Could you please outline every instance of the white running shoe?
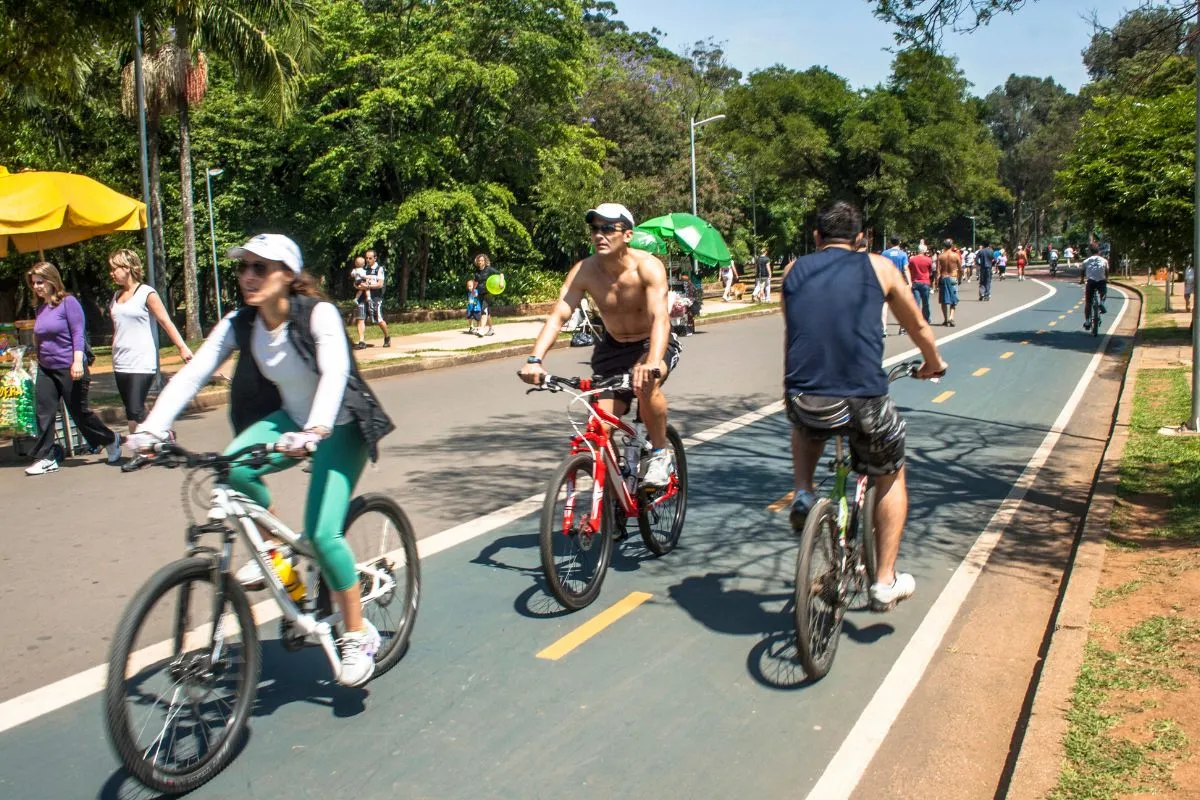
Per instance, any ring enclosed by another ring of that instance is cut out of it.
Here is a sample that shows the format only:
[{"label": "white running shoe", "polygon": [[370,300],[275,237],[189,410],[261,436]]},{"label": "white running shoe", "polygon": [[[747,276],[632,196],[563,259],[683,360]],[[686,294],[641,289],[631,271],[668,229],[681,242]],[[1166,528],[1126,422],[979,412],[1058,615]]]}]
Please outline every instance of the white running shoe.
[{"label": "white running shoe", "polygon": [[[243,588],[253,591],[261,590],[266,587],[266,580],[261,568],[257,561],[251,558],[235,573],[235,578]],[[267,542],[267,548],[262,552],[267,553],[273,548],[278,548],[282,557],[289,560],[293,555],[290,547],[280,545]]]},{"label": "white running shoe", "polygon": [[25,470],[25,475],[34,476],[59,471],[59,463],[55,460],[50,458],[46,458],[40,460]]},{"label": "white running shoe", "polygon": [[105,446],[108,464],[114,464],[119,460],[121,453],[121,437],[119,433],[114,431],[114,438],[112,442]]},{"label": "white running shoe", "polygon": [[870,586],[869,593],[873,611],[882,612],[893,610],[899,602],[909,598],[915,593],[915,579],[910,573],[897,573],[892,584],[875,583]]},{"label": "white running shoe", "polygon": [[651,453],[643,462],[643,467],[641,483],[644,487],[655,488],[666,488],[669,483],[672,464],[671,451],[665,447]]},{"label": "white running shoe", "polygon": [[337,641],[341,655],[341,662],[337,680],[339,684],[346,686],[359,686],[367,682],[373,675],[375,668],[374,657],[381,645],[381,638],[376,628],[368,621],[363,619],[363,630],[356,632],[347,632]]}]

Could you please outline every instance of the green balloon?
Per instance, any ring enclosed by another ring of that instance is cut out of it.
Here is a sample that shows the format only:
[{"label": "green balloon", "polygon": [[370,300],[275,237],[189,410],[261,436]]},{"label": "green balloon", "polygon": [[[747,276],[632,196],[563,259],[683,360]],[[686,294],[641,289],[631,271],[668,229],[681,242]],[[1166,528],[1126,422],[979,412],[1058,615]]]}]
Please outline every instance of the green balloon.
[{"label": "green balloon", "polygon": [[504,276],[501,274],[492,274],[486,279],[485,284],[487,290],[490,294],[497,295],[504,293],[506,285]]}]

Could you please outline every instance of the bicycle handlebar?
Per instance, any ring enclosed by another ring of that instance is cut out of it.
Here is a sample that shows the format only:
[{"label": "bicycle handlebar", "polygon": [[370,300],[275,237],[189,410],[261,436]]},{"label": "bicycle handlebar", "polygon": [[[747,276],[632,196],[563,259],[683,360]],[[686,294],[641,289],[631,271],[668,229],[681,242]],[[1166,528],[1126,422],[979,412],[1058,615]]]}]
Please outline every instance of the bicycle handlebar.
[{"label": "bicycle handlebar", "polygon": [[[538,391],[560,392],[567,388],[579,391],[600,391],[613,389],[628,390],[632,389],[632,373],[625,373],[621,375],[598,379],[575,377],[571,378],[547,374],[541,383],[527,390],[526,394]],[[655,377],[661,377],[661,371],[657,368],[653,370]]]},{"label": "bicycle handlebar", "polygon": [[170,468],[185,467],[190,469],[199,468],[217,468],[243,461],[252,465],[265,460],[268,455],[285,452],[275,443],[262,443],[252,444],[228,454],[213,452],[192,452],[174,442],[163,442],[155,444],[153,450],[155,458],[146,461],[138,469],[148,466],[160,466]]},{"label": "bicycle handlebar", "polygon": [[[923,366],[924,362],[920,360],[911,360],[896,365],[891,368],[888,373],[888,381],[891,383],[905,377],[917,378],[919,370]],[[946,371],[942,370],[927,380],[937,384],[944,375]]]}]

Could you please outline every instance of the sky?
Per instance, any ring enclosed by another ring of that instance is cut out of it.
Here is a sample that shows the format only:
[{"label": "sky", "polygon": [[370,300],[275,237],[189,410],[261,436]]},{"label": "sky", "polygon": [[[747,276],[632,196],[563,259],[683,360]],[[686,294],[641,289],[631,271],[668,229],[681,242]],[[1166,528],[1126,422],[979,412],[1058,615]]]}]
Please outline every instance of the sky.
[{"label": "sky", "polygon": [[[744,74],[777,64],[800,71],[819,64],[844,77],[856,88],[873,86],[887,79],[893,55],[886,50],[894,46],[892,27],[875,19],[866,0],[617,0],[618,16],[631,30],[646,31],[657,27],[666,34],[660,42],[675,53],[696,41],[711,38],[723,45],[728,62]],[[945,34],[942,51],[959,58],[959,65],[972,85],[971,93],[983,97],[1014,73],[1053,78],[1071,92],[1077,92],[1087,78],[1080,54],[1091,40],[1093,11],[1103,25],[1112,26],[1137,0],[1032,0],[1014,14],[997,17],[990,25],[970,34]]]}]

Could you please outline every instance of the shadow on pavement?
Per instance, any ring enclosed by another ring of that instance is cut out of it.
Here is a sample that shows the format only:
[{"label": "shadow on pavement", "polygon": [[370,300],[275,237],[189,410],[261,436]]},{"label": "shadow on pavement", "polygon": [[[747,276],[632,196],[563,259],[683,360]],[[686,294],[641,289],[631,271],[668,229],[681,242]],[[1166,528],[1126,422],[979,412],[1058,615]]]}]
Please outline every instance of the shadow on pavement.
[{"label": "shadow on pavement", "polygon": [[[1090,353],[1095,353],[1100,339],[1078,326],[1083,323],[1077,322],[1073,328],[1062,328],[1050,329],[1040,335],[1034,330],[998,332],[986,332],[982,334],[984,340],[1009,342],[1016,344],[1027,342],[1034,346]],[[1109,338],[1104,353],[1109,354],[1124,352],[1133,346],[1133,337],[1128,335],[1114,335]],[[1107,325],[1107,320],[1102,320],[1102,333]],[[1064,323],[1071,322],[1069,317]]]}]

